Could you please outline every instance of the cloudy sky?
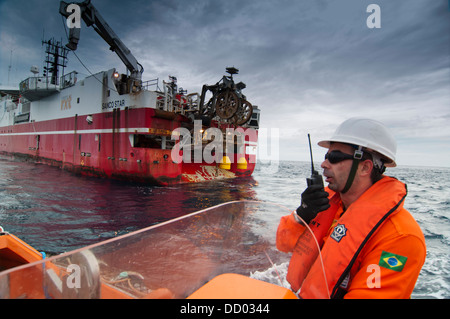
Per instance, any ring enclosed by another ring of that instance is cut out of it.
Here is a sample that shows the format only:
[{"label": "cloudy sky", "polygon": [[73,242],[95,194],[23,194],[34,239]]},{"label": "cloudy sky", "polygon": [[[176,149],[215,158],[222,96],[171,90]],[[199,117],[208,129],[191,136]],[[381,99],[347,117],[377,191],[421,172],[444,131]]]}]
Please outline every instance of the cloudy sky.
[{"label": "cloudy sky", "polygon": [[[183,0],[129,0],[125,1],[91,0],[102,15],[145,68],[144,79],[167,79],[169,74],[178,77],[178,84],[190,93],[200,92],[202,84],[213,84],[219,80],[228,66],[235,66],[241,71],[234,79],[247,83],[244,91],[249,101],[261,109],[261,127],[270,132],[279,131],[279,158],[289,160],[309,160],[307,133],[311,134],[313,142],[329,137],[340,123],[349,117],[362,116],[380,120],[390,127],[398,142],[397,163],[403,165],[450,166],[450,5],[448,0]],[[42,69],[44,55],[41,39],[53,37],[66,43],[64,22],[59,14],[59,0],[0,0],[0,84],[15,85],[30,75],[29,68],[35,64]],[[125,73],[122,63],[99,36],[82,22],[81,37],[77,54],[92,73],[115,67]],[[381,28],[369,28],[366,21],[372,13],[366,10],[371,3],[379,5]],[[67,72],[76,70],[83,75],[90,74],[70,52]],[[315,145],[314,149],[316,161],[320,161],[326,151]]]}]

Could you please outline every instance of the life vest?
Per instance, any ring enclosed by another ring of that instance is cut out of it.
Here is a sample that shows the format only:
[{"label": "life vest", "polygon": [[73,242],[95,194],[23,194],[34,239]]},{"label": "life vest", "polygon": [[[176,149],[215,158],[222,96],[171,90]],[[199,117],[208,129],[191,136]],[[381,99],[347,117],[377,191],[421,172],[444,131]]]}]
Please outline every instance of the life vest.
[{"label": "life vest", "polygon": [[330,208],[318,214],[310,224],[315,237],[321,248],[322,261],[318,258],[317,245],[308,231],[304,232],[297,241],[289,266],[287,278],[293,290],[297,291],[301,287],[300,298],[338,298],[343,297],[349,285],[349,274],[359,254],[367,242],[380,226],[389,218],[401,210],[407,193],[406,185],[394,178],[386,176],[373,185],[351,205],[333,227],[331,234],[324,243],[324,239],[332,226],[337,211],[341,205],[340,194],[329,190]]}]

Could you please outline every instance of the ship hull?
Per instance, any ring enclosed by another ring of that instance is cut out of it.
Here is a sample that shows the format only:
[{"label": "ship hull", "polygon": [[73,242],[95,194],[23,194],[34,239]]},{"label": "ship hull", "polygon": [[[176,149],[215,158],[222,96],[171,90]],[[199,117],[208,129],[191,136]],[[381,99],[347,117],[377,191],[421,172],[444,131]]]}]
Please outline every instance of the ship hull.
[{"label": "ship hull", "polygon": [[[255,152],[247,151],[256,147],[257,131],[247,127],[254,134],[248,134],[244,143],[243,152],[239,154],[226,154],[231,161],[229,169],[223,169],[219,161],[208,163],[203,160],[174,160],[172,151],[176,141],[171,139],[173,131],[180,127],[191,127],[191,121],[183,115],[149,108],[118,108],[108,112],[85,115],[76,115],[71,117],[30,122],[0,127],[0,153],[7,156],[52,165],[78,174],[162,185],[207,181],[222,178],[232,178],[250,176],[253,172],[255,165]],[[238,165],[240,157],[245,157],[245,165]],[[219,127],[225,131],[226,127]]]}]

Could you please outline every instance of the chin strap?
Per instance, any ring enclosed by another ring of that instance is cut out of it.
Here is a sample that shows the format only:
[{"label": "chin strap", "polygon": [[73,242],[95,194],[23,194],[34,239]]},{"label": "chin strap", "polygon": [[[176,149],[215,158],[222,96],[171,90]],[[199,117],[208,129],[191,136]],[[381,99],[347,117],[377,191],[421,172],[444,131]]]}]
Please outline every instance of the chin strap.
[{"label": "chin strap", "polygon": [[340,193],[346,193],[350,188],[354,180],[358,166],[358,165],[361,160],[363,155],[362,146],[358,146],[360,147],[354,152],[354,157],[352,165],[346,184],[344,188]]}]

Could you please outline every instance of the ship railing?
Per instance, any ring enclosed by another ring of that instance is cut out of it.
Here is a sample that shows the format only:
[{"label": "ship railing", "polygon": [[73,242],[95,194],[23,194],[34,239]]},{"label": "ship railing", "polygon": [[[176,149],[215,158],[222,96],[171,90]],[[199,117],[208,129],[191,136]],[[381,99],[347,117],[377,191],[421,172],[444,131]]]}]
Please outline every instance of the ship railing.
[{"label": "ship railing", "polygon": [[200,100],[200,94],[198,93],[191,93],[186,96],[188,106],[186,112],[196,112],[199,110]]},{"label": "ship railing", "polygon": [[141,86],[142,90],[148,91],[153,90],[157,95],[156,109],[163,110],[169,112],[178,113],[183,115],[187,115],[190,113],[197,112],[199,108],[200,95],[197,93],[192,93],[188,95],[173,91],[172,82],[163,81],[163,90],[160,89],[159,82],[159,78],[143,81]]},{"label": "ship railing", "polygon": [[75,85],[77,81],[77,76],[78,72],[74,71],[62,76],[60,80],[60,88],[63,89],[70,87]]},{"label": "ship railing", "polygon": [[200,95],[197,93],[192,93],[187,95],[181,94],[177,94],[176,93],[174,97],[170,92],[166,90],[165,92],[157,92],[157,108],[164,111],[176,113],[181,114],[186,116],[190,114],[198,111],[199,107]]},{"label": "ship railing", "polygon": [[46,90],[51,89],[49,90],[54,90],[59,89],[57,85],[51,83],[51,79],[47,77],[31,77],[24,80],[20,83],[20,91],[40,90],[41,89]]},{"label": "ship railing", "polygon": [[149,91],[151,88],[155,87],[155,91],[161,91],[159,87],[159,78],[154,79],[145,81],[142,82],[141,90]]},{"label": "ship railing", "polygon": [[24,97],[30,101],[35,101],[44,98],[53,94],[59,91],[59,86],[52,81],[51,77],[30,77],[20,82],[19,91]]}]

